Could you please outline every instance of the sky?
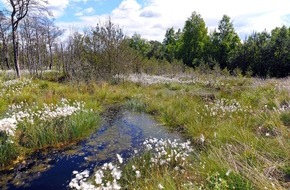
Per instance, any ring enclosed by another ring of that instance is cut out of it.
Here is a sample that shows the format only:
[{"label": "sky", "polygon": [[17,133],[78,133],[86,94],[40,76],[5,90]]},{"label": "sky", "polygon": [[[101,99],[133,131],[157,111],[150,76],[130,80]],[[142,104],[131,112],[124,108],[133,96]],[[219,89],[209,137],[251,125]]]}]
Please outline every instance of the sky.
[{"label": "sky", "polygon": [[52,11],[55,18],[55,24],[62,28],[66,29],[67,33],[73,30],[83,31],[84,28],[93,27],[100,23],[105,23],[110,17],[114,24],[118,24],[119,26],[127,36],[131,36],[136,33],[141,35],[141,37],[150,40],[154,40],[163,41],[166,30],[171,27],[175,29],[182,29],[186,20],[189,18],[194,11],[201,15],[205,22],[210,32],[218,27],[218,23],[225,14],[229,16],[233,22],[236,31],[242,40],[254,32],[261,32],[265,30],[269,32],[276,27],[280,27],[284,25],[290,28],[290,0],[48,0],[49,3],[48,8]]}]

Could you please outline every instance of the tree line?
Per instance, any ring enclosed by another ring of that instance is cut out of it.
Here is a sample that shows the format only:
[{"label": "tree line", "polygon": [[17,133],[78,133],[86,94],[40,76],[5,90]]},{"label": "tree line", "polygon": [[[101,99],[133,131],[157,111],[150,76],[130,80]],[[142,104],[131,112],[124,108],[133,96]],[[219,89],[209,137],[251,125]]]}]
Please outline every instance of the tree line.
[{"label": "tree line", "polygon": [[176,31],[172,28],[167,29],[163,42],[153,41],[149,41],[142,39],[140,35],[135,34],[132,38],[131,46],[141,52],[141,54],[149,58],[154,57],[157,59],[165,59],[170,62],[177,60],[182,61],[186,66],[194,67],[205,66],[212,69],[217,66],[223,69],[227,69],[232,73],[238,70],[244,74],[261,77],[287,77],[290,73],[290,29],[285,26],[275,28],[270,32],[265,31],[261,32],[254,32],[250,35],[242,42],[235,30],[232,22],[229,16],[224,15],[219,22],[218,27],[213,32],[209,32],[203,19],[200,14],[193,12],[191,16],[186,21],[183,28]]},{"label": "tree line", "polygon": [[249,74],[262,77],[283,77],[288,76],[290,69],[289,55],[290,43],[290,29],[285,26],[272,30],[271,33],[264,31],[260,33],[255,32],[242,42],[236,32],[229,16],[224,15],[220,21],[217,29],[209,33],[205,23],[200,14],[195,12],[186,20],[183,28],[176,31],[172,28],[167,29],[163,42],[143,39],[139,34],[135,34],[131,37],[125,36],[121,28],[109,19],[103,23],[96,23],[95,27],[85,29],[82,33],[72,30],[67,38],[59,40],[65,31],[55,25],[54,20],[49,11],[41,1],[25,0],[8,0],[12,9],[0,11],[0,69],[16,69],[17,76],[20,77],[20,69],[27,69],[32,75],[41,76],[44,70],[53,69],[63,73],[66,78],[74,80],[82,79],[83,80],[108,79],[131,72],[146,72],[158,74],[183,71],[187,68],[183,65],[195,68],[205,66],[211,69],[218,66],[222,69],[227,69],[231,72],[238,70],[244,74]]}]

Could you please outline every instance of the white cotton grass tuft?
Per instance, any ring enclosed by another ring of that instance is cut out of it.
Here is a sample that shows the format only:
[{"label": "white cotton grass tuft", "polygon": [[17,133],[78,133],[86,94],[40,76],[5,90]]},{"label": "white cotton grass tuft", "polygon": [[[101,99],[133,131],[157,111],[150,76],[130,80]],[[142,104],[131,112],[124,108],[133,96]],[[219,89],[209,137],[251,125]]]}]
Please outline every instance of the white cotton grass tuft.
[{"label": "white cotton grass tuft", "polygon": [[132,165],[132,170],[135,171],[136,170],[136,166],[134,165]]},{"label": "white cotton grass tuft", "polygon": [[42,121],[46,121],[63,118],[78,113],[76,112],[86,111],[84,108],[84,102],[79,102],[75,101],[70,103],[69,101],[65,99],[61,99],[60,103],[58,104],[43,104],[43,107],[41,107],[35,106],[31,108],[26,108],[30,106],[28,105],[23,102],[17,105],[14,104],[9,106],[9,109],[6,117],[2,119],[0,119],[0,132],[4,132],[5,133],[9,136],[14,136],[18,124],[22,122],[27,122],[33,124],[35,120]]},{"label": "white cotton grass tuft", "polygon": [[[149,151],[151,156],[149,161],[150,167],[161,167],[165,166],[174,165],[174,170],[182,172],[185,165],[188,164],[187,159],[190,154],[193,150],[191,147],[191,141],[183,142],[178,142],[178,140],[168,140],[153,138],[149,138],[144,141],[143,144],[145,151]],[[118,190],[122,188],[118,181],[127,176],[122,176],[122,170],[120,164],[124,164],[123,159],[120,154],[116,154],[117,160],[117,164],[116,165],[111,162],[103,164],[89,179],[93,180],[94,184],[94,189],[99,190],[103,190],[107,189]],[[88,173],[73,171],[75,176],[71,181],[69,187],[73,189],[85,190],[84,187],[93,189],[91,184],[86,180],[88,175],[84,175]],[[135,180],[142,179],[142,173],[143,169],[146,165],[146,160],[143,160],[144,164],[137,165],[132,165],[129,170],[131,169],[132,174],[135,176]],[[156,187],[159,189],[166,189],[161,183]]]},{"label": "white cotton grass tuft", "polygon": [[32,84],[32,80],[30,79],[25,78],[23,79],[16,79],[5,81],[0,85],[0,96],[3,97],[7,97],[13,95],[11,96],[16,96],[21,94],[24,87],[29,86],[33,88],[38,86],[36,84]]},{"label": "white cotton grass tuft", "polygon": [[9,136],[13,136],[15,135],[15,131],[17,127],[17,120],[15,118],[11,117],[12,118],[5,118],[0,120],[0,132],[4,132],[5,133]]},{"label": "white cotton grass tuft", "polygon": [[230,168],[226,173],[226,176],[229,176],[232,171]]},{"label": "white cotton grass tuft", "polygon": [[155,166],[164,165],[169,165],[172,163],[179,163],[181,167],[182,166],[185,165],[186,159],[193,150],[190,145],[192,143],[189,141],[181,143],[180,144],[177,140],[173,140],[175,141],[152,138],[154,139],[146,139],[143,143],[144,146],[146,151],[149,151],[153,153],[150,159],[151,165],[151,167]]},{"label": "white cotton grass tuft", "polygon": [[164,189],[164,186],[163,185],[159,183],[158,186],[159,189]]},{"label": "white cotton grass tuft", "polygon": [[122,174],[121,175],[122,171],[121,170],[117,168],[113,168],[111,172],[111,174],[114,179],[119,180],[121,178]]},{"label": "white cotton grass tuft", "polygon": [[201,134],[199,138],[199,141],[203,144],[205,142],[205,138],[203,134]]},{"label": "white cotton grass tuft", "polygon": [[104,176],[104,174],[102,170],[98,170],[95,174],[95,182],[97,185],[102,184],[102,179]]},{"label": "white cotton grass tuft", "polygon": [[215,100],[215,101],[205,105],[205,109],[206,111],[205,113],[209,112],[209,116],[216,117],[223,117],[230,114],[241,113],[250,113],[252,112],[252,108],[247,106],[242,106],[238,101],[234,99],[230,100],[223,98],[221,99]]},{"label": "white cotton grass tuft", "polygon": [[140,178],[141,176],[141,175],[140,171],[136,170],[138,171],[135,171],[136,175],[136,178]]},{"label": "white cotton grass tuft", "polygon": [[121,165],[123,162],[123,158],[118,154],[116,154],[118,160]]}]

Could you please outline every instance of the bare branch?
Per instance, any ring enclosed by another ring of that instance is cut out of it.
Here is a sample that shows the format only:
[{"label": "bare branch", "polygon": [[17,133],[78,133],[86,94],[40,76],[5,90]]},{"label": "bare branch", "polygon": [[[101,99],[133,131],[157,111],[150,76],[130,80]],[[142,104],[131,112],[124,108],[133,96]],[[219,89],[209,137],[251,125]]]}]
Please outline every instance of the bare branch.
[{"label": "bare branch", "polygon": [[20,72],[18,60],[18,48],[17,29],[20,21],[23,19],[30,13],[31,15],[37,13],[38,11],[41,12],[45,11],[48,12],[45,6],[46,2],[47,1],[41,0],[9,0],[12,9],[11,14],[12,37],[13,45],[14,59],[14,63],[16,71],[17,76],[19,79],[20,75]]}]

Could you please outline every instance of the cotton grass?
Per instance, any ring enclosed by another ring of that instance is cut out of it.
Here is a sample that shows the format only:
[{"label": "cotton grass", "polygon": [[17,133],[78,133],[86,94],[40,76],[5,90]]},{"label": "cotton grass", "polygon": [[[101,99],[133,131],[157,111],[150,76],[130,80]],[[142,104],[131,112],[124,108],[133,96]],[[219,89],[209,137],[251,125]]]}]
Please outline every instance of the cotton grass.
[{"label": "cotton grass", "polygon": [[[70,181],[69,186],[72,189],[85,190],[86,188],[96,190],[116,190],[129,188],[130,185],[138,184],[138,181],[148,177],[148,173],[152,170],[159,170],[162,168],[171,168],[177,172],[184,172],[185,168],[189,165],[188,158],[193,150],[190,141],[184,142],[179,142],[178,140],[174,140],[166,139],[168,140],[152,138],[144,140],[143,144],[143,150],[139,150],[144,154],[135,154],[134,158],[125,163],[123,162],[124,160],[119,153],[116,156],[117,165],[111,162],[103,164],[103,166],[97,168],[97,170],[89,177],[85,177],[84,174],[87,170],[80,172],[74,171],[73,174],[74,178]],[[155,186],[157,190],[166,188],[160,183]]]}]

